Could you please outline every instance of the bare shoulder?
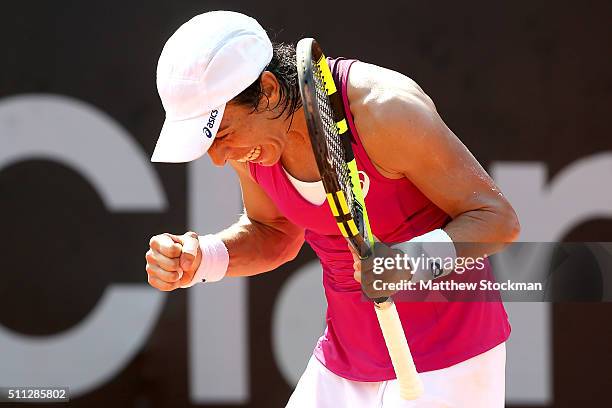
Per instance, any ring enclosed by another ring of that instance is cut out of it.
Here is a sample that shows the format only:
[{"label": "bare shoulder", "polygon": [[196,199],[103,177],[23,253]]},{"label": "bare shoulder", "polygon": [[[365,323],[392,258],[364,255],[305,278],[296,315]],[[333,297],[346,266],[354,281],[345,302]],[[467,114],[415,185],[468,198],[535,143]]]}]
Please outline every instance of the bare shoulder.
[{"label": "bare shoulder", "polygon": [[416,81],[405,75],[396,71],[368,63],[360,62],[356,62],[352,65],[349,77],[349,98],[352,108],[355,103],[357,108],[366,108],[371,109],[383,106],[384,108],[391,103],[410,103],[418,105],[424,105],[429,108],[435,110],[435,106],[433,102]]},{"label": "bare shoulder", "polygon": [[423,133],[427,133],[429,127],[437,125],[440,120],[433,101],[414,80],[405,75],[395,71],[368,63],[357,62],[352,65],[349,76],[348,93],[349,101],[355,124],[365,149],[373,163],[388,177],[399,176],[400,172],[394,164],[389,162],[389,158],[396,156],[389,151],[396,146],[410,147],[411,143],[422,142]]},{"label": "bare shoulder", "polygon": [[276,225],[288,222],[272,200],[260,185],[255,181],[250,172],[248,163],[244,163],[233,160],[228,160],[229,165],[237,172],[239,178],[245,212],[249,219],[268,225]]}]

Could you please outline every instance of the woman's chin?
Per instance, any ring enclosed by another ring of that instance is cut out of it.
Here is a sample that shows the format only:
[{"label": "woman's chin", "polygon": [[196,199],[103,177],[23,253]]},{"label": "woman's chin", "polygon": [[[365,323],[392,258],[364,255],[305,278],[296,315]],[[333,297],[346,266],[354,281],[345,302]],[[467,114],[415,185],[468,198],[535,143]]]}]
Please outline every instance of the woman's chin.
[{"label": "woman's chin", "polygon": [[279,156],[281,155],[275,155],[269,154],[269,151],[265,151],[262,147],[262,151],[261,155],[255,162],[260,165],[268,167],[276,165],[279,161],[281,157]]},{"label": "woman's chin", "polygon": [[266,167],[270,167],[275,165],[278,161],[279,160],[273,161],[274,162],[268,161],[263,160],[257,163],[258,164],[259,164]]}]

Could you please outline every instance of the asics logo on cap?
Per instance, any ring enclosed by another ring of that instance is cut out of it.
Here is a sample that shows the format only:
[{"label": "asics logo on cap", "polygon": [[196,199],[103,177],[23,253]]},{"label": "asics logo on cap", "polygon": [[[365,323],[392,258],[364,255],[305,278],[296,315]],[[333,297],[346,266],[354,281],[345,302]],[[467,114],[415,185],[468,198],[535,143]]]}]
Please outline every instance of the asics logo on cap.
[{"label": "asics logo on cap", "polygon": [[203,131],[207,138],[211,138],[212,134],[211,130],[214,126],[214,124],[218,114],[218,110],[212,110],[209,117],[207,125],[203,128]]}]

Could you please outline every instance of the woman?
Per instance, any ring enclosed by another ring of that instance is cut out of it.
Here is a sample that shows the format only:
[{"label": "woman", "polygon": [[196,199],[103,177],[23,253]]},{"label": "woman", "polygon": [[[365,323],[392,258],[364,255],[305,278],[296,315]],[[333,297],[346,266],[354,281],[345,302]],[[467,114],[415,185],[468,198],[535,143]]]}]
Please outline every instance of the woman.
[{"label": "woman", "polygon": [[[320,257],[327,303],[327,327],[287,407],[349,406],[354,407],[504,407],[505,342],[511,330],[501,302],[396,303],[417,368],[425,384],[426,394],[414,402],[400,401],[395,375],[371,304],[363,300],[360,283],[361,273],[330,214],[310,144],[299,93],[293,46],[273,45],[257,21],[237,13],[219,11],[199,15],[180,27],[164,46],[158,65],[158,88],[167,116],[152,160],[172,162],[195,160],[207,152],[215,166],[229,163],[239,176],[245,210],[239,221],[220,233],[203,236],[190,232],[183,235],[163,234],[152,237],[146,257],[149,283],[160,290],[172,290],[204,281],[216,281],[226,276],[247,276],[269,271],[294,258],[305,239]],[[374,235],[383,242],[441,242],[448,257],[476,257],[493,253],[518,237],[519,225],[514,211],[482,167],[439,117],[432,101],[414,81],[394,71],[353,60],[330,59],[333,77],[345,103],[358,168],[362,170],[369,216]],[[461,242],[478,242],[482,245],[464,247]]]}]

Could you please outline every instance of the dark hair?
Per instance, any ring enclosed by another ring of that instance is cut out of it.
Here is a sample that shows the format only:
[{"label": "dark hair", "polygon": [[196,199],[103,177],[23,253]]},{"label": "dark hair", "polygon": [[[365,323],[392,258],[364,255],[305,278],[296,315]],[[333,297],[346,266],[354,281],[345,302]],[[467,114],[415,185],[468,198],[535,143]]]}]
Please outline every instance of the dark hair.
[{"label": "dark hair", "polygon": [[[296,61],[296,52],[294,44],[278,43],[273,43],[273,53],[271,61],[263,70],[268,71],[275,75],[280,85],[280,97],[276,106],[272,107],[272,110],[280,106],[281,110],[276,119],[284,115],[288,117],[292,116],[302,105],[299,88]],[[257,111],[262,98],[267,98],[261,87],[261,74],[260,77],[247,88],[234,98],[233,97],[232,102],[253,107],[253,113]],[[269,102],[267,108],[269,108]]]}]

